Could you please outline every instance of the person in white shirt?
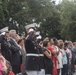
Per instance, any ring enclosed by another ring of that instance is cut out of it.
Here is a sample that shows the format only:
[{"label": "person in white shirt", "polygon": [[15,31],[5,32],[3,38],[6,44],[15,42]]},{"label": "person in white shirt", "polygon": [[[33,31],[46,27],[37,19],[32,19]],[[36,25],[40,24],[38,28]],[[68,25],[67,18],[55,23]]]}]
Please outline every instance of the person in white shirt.
[{"label": "person in white shirt", "polygon": [[59,52],[57,57],[59,61],[59,63],[57,67],[58,71],[58,74],[61,75],[63,66],[63,61],[62,63],[63,55],[62,50],[63,46],[63,42],[59,41],[58,42]]}]

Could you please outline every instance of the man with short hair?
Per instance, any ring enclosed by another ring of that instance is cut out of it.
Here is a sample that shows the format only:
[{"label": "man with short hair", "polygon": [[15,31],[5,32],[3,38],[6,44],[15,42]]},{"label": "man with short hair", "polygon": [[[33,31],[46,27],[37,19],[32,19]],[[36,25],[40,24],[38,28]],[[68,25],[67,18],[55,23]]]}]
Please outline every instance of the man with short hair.
[{"label": "man with short hair", "polygon": [[13,71],[15,74],[20,73],[20,52],[19,54],[20,48],[17,43],[15,39],[16,37],[16,30],[10,30],[9,33],[11,38],[9,42],[10,42],[11,46],[10,48],[12,53],[12,67]]}]

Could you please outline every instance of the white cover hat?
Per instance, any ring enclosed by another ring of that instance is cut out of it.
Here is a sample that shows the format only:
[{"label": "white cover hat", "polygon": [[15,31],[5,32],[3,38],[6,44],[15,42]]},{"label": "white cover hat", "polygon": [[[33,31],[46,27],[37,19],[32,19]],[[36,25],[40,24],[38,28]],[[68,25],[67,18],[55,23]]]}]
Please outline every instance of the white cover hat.
[{"label": "white cover hat", "polygon": [[36,38],[38,39],[42,39],[42,36],[40,35]]},{"label": "white cover hat", "polygon": [[35,30],[31,28],[32,29],[29,29],[28,33],[33,32]]},{"label": "white cover hat", "polygon": [[8,31],[8,27],[4,27],[6,28],[2,28],[0,31],[2,33]]},{"label": "white cover hat", "polygon": [[28,25],[24,27],[27,29],[30,28],[35,28],[37,24],[35,23],[31,24]]}]

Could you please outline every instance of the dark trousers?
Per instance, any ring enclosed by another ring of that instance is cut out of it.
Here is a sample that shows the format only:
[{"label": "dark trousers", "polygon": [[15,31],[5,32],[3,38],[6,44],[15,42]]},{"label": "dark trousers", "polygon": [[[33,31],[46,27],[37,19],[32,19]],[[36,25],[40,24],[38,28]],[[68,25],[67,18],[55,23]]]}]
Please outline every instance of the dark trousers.
[{"label": "dark trousers", "polygon": [[12,69],[15,74],[20,73],[20,65],[16,65],[12,66]]},{"label": "dark trousers", "polygon": [[63,66],[62,71],[62,75],[66,75],[67,73],[67,64],[66,64],[64,65]]},{"label": "dark trousers", "polygon": [[56,75],[59,75],[60,71],[60,69],[57,69],[58,74]]}]

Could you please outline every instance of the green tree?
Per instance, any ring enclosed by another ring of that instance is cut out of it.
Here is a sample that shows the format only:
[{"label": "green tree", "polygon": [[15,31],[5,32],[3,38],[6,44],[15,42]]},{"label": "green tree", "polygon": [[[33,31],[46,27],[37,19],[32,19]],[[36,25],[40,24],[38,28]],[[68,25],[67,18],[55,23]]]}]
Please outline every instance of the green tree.
[{"label": "green tree", "polygon": [[24,33],[22,32],[26,29],[25,28],[24,29],[25,25],[32,23],[34,23],[34,22],[38,24],[40,24],[40,28],[37,29],[40,30],[42,35],[45,37],[47,36],[50,37],[54,37],[61,38],[62,35],[62,38],[75,41],[76,39],[76,13],[75,14],[76,10],[76,0],[63,0],[62,3],[58,4],[60,5],[55,5],[55,2],[51,2],[51,0],[0,0],[0,29],[6,26],[7,26],[11,29],[15,29],[20,33]]},{"label": "green tree", "polygon": [[0,0],[0,28],[3,27],[5,27],[8,21],[7,22],[8,16],[8,12],[7,7],[8,3],[7,0]]},{"label": "green tree", "polygon": [[60,14],[61,22],[60,20],[61,24],[61,36],[66,39],[69,40],[76,41],[76,34],[75,36],[76,32],[76,13],[75,15],[76,9],[76,3],[74,1],[64,0],[63,1],[61,5],[61,14],[60,12],[61,16]]},{"label": "green tree", "polygon": [[40,28],[37,30],[40,30],[42,35],[45,37],[47,36],[50,37],[58,37],[59,38],[60,37],[59,32],[60,32],[59,29],[60,23],[59,22],[60,18],[59,17],[59,13],[57,9],[56,10],[56,5],[54,4],[49,0],[26,0],[27,3],[30,9],[30,12],[29,12],[31,19],[34,19],[36,21],[33,21],[39,24],[40,24]]},{"label": "green tree", "polygon": [[7,26],[11,29],[15,29],[20,33],[22,33],[24,30],[24,26],[31,23],[36,22],[34,23],[40,24],[40,29],[39,27],[38,31],[39,29],[44,37],[48,36],[51,37],[56,36],[54,37],[59,37],[59,31],[60,33],[59,29],[60,23],[59,24],[60,18],[59,13],[57,8],[55,7],[57,7],[54,2],[52,2],[49,0],[0,0],[0,28]]},{"label": "green tree", "polygon": [[25,0],[9,0],[8,4],[9,18],[9,22],[10,20],[9,25],[10,29],[15,29],[19,32],[22,33],[24,31],[24,27],[25,27],[28,16],[29,7],[28,6]]}]

